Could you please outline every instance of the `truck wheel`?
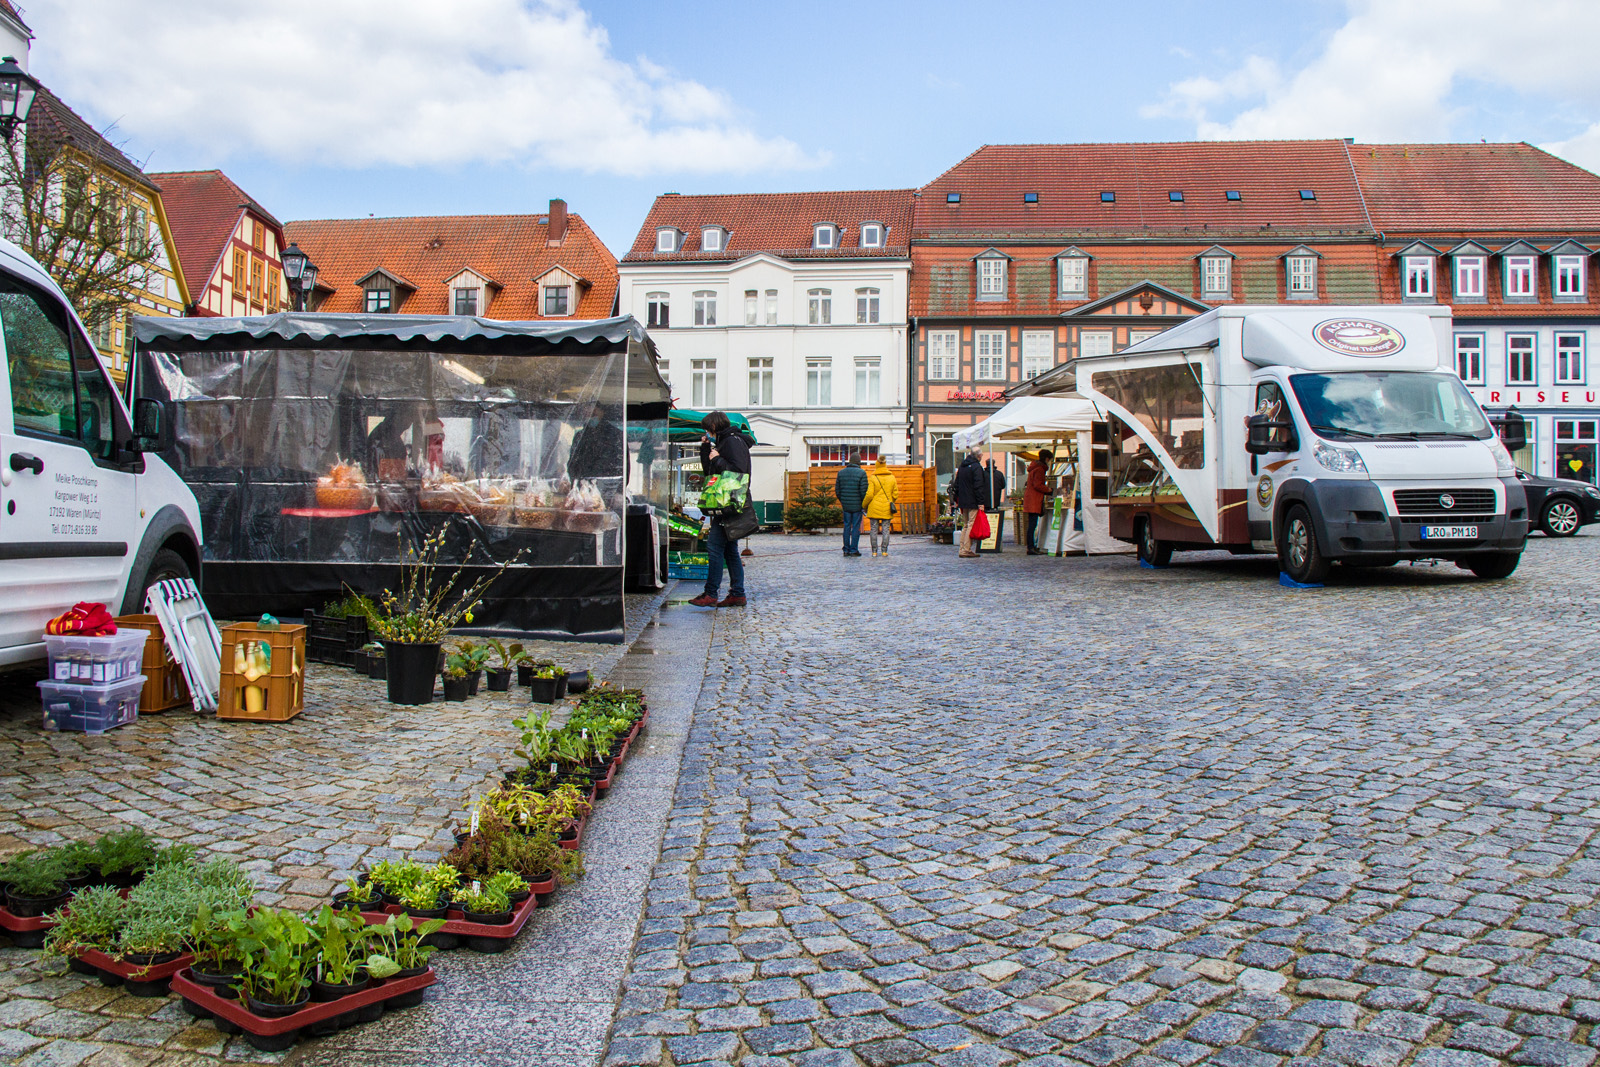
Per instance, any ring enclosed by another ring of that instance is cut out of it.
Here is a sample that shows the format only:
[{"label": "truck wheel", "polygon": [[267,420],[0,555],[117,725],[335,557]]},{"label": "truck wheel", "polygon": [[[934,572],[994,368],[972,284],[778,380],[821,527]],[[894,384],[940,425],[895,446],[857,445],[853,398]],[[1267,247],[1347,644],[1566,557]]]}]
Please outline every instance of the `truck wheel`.
[{"label": "truck wheel", "polygon": [[1511,575],[1517,568],[1520,562],[1521,552],[1501,552],[1470,557],[1461,564],[1478,578],[1489,580],[1503,579]]},{"label": "truck wheel", "polygon": [[1581,519],[1577,505],[1572,501],[1563,497],[1559,497],[1546,503],[1539,523],[1548,537],[1569,537],[1575,535],[1581,524]]},{"label": "truck wheel", "polygon": [[1286,513],[1278,549],[1281,570],[1297,583],[1314,584],[1322,582],[1327,576],[1331,563],[1322,553],[1317,543],[1315,531],[1308,512],[1302,505],[1295,504]]},{"label": "truck wheel", "polygon": [[146,610],[145,599],[148,590],[157,583],[164,580],[193,578],[190,569],[181,555],[170,549],[160,549],[154,555],[150,565],[141,581],[136,611],[141,613]]},{"label": "truck wheel", "polygon": [[1138,557],[1156,568],[1169,566],[1173,549],[1171,543],[1156,539],[1153,532],[1153,522],[1148,518],[1142,518],[1140,522],[1136,539]]}]

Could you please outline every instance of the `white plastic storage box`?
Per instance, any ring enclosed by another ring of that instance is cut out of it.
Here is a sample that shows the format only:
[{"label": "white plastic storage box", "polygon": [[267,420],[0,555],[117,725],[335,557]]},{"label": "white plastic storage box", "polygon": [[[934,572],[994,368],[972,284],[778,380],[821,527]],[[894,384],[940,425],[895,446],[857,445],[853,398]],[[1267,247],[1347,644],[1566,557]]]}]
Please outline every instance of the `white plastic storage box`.
[{"label": "white plastic storage box", "polygon": [[43,728],[54,731],[75,731],[98,734],[133,721],[137,718],[139,699],[145,677],[141,674],[103,687],[45,681],[38,682],[43,702]]},{"label": "white plastic storage box", "polygon": [[72,635],[44,635],[49,661],[49,678],[53,683],[102,686],[127,680],[140,674],[144,647],[149,631],[131,628],[119,629],[115,635],[89,637]]}]

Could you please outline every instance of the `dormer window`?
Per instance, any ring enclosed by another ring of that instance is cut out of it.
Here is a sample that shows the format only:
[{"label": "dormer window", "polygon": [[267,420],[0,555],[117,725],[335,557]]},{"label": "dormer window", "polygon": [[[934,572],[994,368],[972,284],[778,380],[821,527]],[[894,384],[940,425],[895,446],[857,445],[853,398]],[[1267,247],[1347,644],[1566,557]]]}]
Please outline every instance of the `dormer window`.
[{"label": "dormer window", "polygon": [[831,224],[824,223],[815,225],[813,247],[815,249],[833,249],[837,247],[837,228]]},{"label": "dormer window", "polygon": [[458,316],[476,316],[479,312],[479,290],[475,287],[458,287],[453,290],[453,298],[454,314]]},{"label": "dormer window", "polygon": [[1214,246],[1201,253],[1198,257],[1200,267],[1201,289],[1201,296],[1208,299],[1226,299],[1232,296],[1232,287],[1231,267],[1234,256],[1230,251],[1219,246]]},{"label": "dormer window", "polygon": [[1318,292],[1317,265],[1319,253],[1302,244],[1284,255],[1287,297],[1291,300],[1315,300]]},{"label": "dormer window", "polygon": [[1537,300],[1538,293],[1537,278],[1537,263],[1540,253],[1536,247],[1524,241],[1518,241],[1500,250],[1505,298],[1509,301],[1520,302],[1531,302]]},{"label": "dormer window", "polygon": [[725,231],[719,226],[708,226],[701,229],[701,250],[709,252],[723,250],[725,243],[724,237]]},{"label": "dormer window", "polygon": [[1058,276],[1058,294],[1062,299],[1077,300],[1086,298],[1088,290],[1087,281],[1087,273],[1089,258],[1087,254],[1074,247],[1066,250],[1056,257]]},{"label": "dormer window", "polygon": [[990,249],[976,257],[977,283],[977,300],[982,301],[1005,301],[1008,296],[1007,272],[1009,257],[995,249]]},{"label": "dormer window", "polygon": [[680,231],[672,227],[659,227],[657,231],[656,252],[675,252],[679,250],[679,243]]},{"label": "dormer window", "polygon": [[370,288],[365,291],[365,312],[370,313],[387,313],[392,311],[392,290],[388,288]]},{"label": "dormer window", "polygon": [[1575,241],[1567,240],[1549,250],[1553,297],[1558,302],[1582,302],[1587,300],[1587,289],[1586,266],[1589,256],[1593,254],[1591,249]]},{"label": "dormer window", "polygon": [[1449,255],[1452,261],[1452,285],[1451,300],[1455,303],[1483,303],[1486,298],[1486,287],[1488,250],[1476,243],[1466,242],[1450,250]]},{"label": "dormer window", "polygon": [[860,246],[864,248],[875,248],[882,247],[884,243],[884,228],[881,223],[873,222],[867,222],[862,224],[860,231]]}]

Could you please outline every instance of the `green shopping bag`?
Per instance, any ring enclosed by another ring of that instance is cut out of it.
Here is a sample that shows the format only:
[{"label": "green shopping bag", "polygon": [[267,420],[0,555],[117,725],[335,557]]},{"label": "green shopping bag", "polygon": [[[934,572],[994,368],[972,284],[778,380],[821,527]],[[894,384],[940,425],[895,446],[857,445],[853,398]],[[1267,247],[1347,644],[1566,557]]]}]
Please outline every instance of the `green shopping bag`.
[{"label": "green shopping bag", "polygon": [[749,487],[750,475],[734,472],[721,472],[707,479],[701,491],[699,502],[700,509],[707,514],[735,514],[747,509],[750,499]]}]

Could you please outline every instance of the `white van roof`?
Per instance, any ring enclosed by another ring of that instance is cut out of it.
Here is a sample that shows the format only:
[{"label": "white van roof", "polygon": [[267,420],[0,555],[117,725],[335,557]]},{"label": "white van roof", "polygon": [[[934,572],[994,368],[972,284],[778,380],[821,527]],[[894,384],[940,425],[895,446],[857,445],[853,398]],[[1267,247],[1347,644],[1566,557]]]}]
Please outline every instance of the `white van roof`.
[{"label": "white van roof", "polygon": [[1115,354],[1121,356],[1216,347],[1229,319],[1242,319],[1243,358],[1258,366],[1283,366],[1312,371],[1354,370],[1380,363],[1387,370],[1433,370],[1440,366],[1435,320],[1450,317],[1451,308],[1440,305],[1310,305],[1303,307],[1276,305],[1236,305],[1216,308]]}]

